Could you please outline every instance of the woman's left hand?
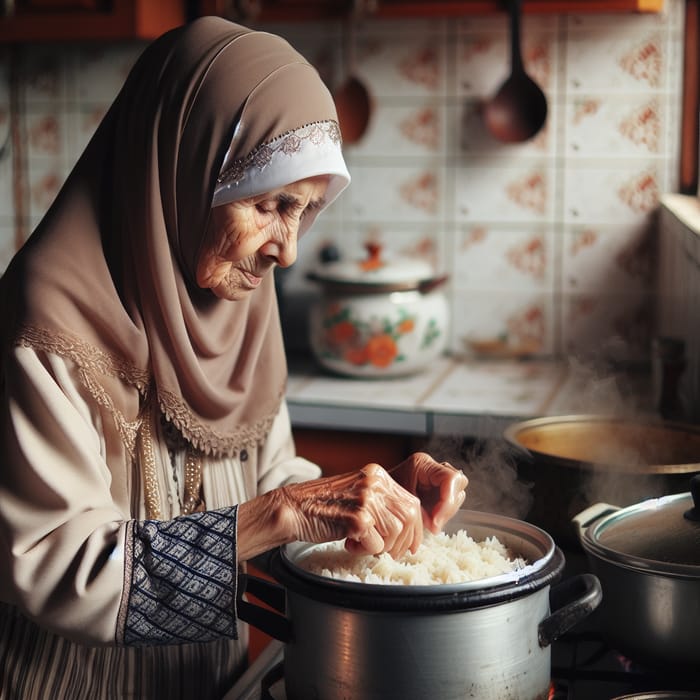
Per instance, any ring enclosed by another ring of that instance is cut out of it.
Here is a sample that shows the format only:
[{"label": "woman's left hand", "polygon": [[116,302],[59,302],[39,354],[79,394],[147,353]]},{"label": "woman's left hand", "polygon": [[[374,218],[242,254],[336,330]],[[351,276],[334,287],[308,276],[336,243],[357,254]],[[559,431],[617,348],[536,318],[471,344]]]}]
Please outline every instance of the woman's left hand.
[{"label": "woman's left hand", "polygon": [[466,496],[465,490],[468,484],[466,475],[446,462],[437,462],[426,453],[416,452],[388,472],[402,486],[420,499],[424,526],[434,534],[438,533],[463,504]]}]

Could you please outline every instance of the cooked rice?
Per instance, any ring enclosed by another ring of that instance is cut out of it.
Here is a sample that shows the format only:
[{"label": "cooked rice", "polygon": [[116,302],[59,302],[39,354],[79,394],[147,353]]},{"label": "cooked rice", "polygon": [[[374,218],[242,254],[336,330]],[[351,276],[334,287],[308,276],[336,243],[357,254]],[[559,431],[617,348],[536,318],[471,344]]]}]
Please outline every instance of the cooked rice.
[{"label": "cooked rice", "polygon": [[436,535],[426,532],[422,543],[415,554],[408,552],[395,561],[388,553],[377,555],[360,555],[349,553],[344,547],[344,540],[319,545],[297,563],[301,568],[315,574],[341,580],[375,584],[427,585],[462,583],[504,574],[525,567],[525,559],[511,556],[506,547],[494,536],[478,542],[471,538],[465,530],[460,530],[451,535],[443,532]]}]

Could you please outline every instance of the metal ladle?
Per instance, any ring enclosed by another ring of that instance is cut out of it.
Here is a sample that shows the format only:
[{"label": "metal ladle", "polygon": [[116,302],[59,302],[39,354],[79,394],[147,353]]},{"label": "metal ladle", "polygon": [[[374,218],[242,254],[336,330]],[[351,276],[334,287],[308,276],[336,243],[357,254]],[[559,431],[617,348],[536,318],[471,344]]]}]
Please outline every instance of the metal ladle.
[{"label": "metal ladle", "polygon": [[488,130],[498,140],[509,143],[515,143],[528,140],[537,134],[545,123],[547,112],[547,101],[543,92],[524,70],[520,40],[521,0],[509,0],[511,35],[511,74],[501,86],[497,92],[484,106],[483,115]]},{"label": "metal ladle", "polygon": [[353,144],[359,141],[364,134],[369,123],[372,106],[371,97],[366,85],[356,76],[355,61],[355,28],[358,15],[361,11],[361,2],[356,1],[354,5],[355,9],[347,20],[345,28],[345,59],[347,74],[345,80],[333,93],[341,133],[344,143]]}]

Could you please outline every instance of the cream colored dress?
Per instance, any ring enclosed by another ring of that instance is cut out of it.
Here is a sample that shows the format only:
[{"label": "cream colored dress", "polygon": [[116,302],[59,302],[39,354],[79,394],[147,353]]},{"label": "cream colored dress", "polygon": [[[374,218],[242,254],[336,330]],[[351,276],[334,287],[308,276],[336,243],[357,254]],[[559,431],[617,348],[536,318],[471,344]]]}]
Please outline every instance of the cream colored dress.
[{"label": "cream colored dress", "polygon": [[[108,408],[90,394],[71,361],[27,348],[15,349],[9,400],[4,407],[0,485],[0,699],[79,698],[221,698],[246,665],[247,630],[235,617],[236,573],[236,504],[283,484],[319,476],[319,467],[295,455],[287,407],[283,403],[265,444],[256,450],[244,450],[234,458],[215,459],[199,454],[205,511],[183,514],[188,468],[188,451],[167,435],[165,423],[155,416],[138,425],[120,425]],[[149,429],[153,447],[148,463],[131,450],[123,432],[139,432]],[[157,499],[160,519],[146,518],[145,499]]]}]

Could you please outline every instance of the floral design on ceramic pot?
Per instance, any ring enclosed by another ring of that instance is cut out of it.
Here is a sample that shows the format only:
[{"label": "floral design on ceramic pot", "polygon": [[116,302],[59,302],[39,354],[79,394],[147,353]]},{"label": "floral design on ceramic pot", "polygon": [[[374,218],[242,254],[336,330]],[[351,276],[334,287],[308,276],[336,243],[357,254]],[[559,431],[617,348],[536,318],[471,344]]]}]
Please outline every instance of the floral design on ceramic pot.
[{"label": "floral design on ceramic pot", "polygon": [[[365,320],[354,314],[352,305],[334,303],[327,306],[322,321],[322,355],[332,359],[338,359],[356,366],[370,365],[382,369],[404,362],[406,358],[401,349],[402,339],[418,331],[416,316],[405,309],[400,307],[396,309],[396,316],[375,316]],[[441,337],[440,325],[436,319],[429,319],[420,342],[420,349],[428,348]]]}]

